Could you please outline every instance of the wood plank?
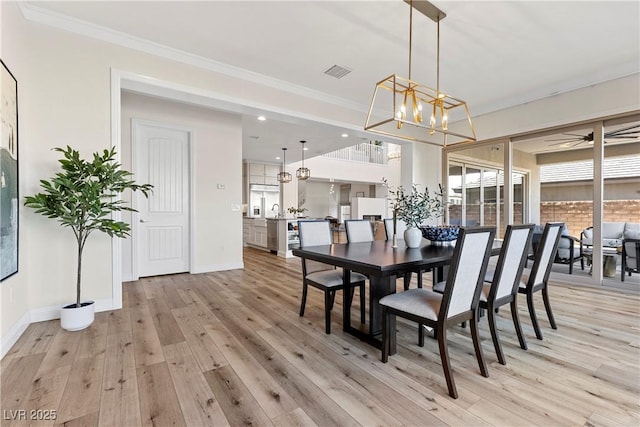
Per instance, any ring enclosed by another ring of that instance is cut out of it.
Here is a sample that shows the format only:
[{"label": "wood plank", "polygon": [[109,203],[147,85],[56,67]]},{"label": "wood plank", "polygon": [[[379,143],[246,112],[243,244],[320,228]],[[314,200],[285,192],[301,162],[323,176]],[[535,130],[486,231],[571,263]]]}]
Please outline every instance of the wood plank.
[{"label": "wood plank", "polygon": [[109,312],[107,344],[105,354],[105,365],[99,417],[99,425],[116,427],[123,426],[136,426],[141,425],[140,407],[136,374],[136,365],[129,309]]},{"label": "wood plank", "polygon": [[205,372],[204,375],[211,389],[218,400],[230,425],[234,426],[238,426],[242,425],[249,426],[255,425],[260,426],[269,426],[273,424],[249,391],[242,381],[235,373],[231,367],[228,365],[215,370]]},{"label": "wood plank", "polygon": [[81,333],[67,331],[59,328],[38,370],[38,376],[48,371],[52,371],[58,368],[72,364],[77,354],[81,337]]},{"label": "wood plank", "polygon": [[136,366],[147,366],[165,361],[157,331],[148,306],[146,305],[140,305],[136,308],[130,310],[133,340],[136,362]]},{"label": "wood plank", "polygon": [[56,425],[68,427],[93,427],[98,426],[98,420],[99,416],[98,412],[94,412],[65,422],[56,424]]},{"label": "wood plank", "polygon": [[105,352],[107,341],[107,332],[109,317],[109,312],[104,312],[100,313],[96,313],[94,322],[87,328],[79,332],[81,335],[78,351],[77,358],[89,358]]},{"label": "wood plank", "polygon": [[169,306],[163,298],[164,294],[161,292],[161,296],[148,300],[149,307],[161,346],[186,341],[179,327],[174,318]]},{"label": "wood plank", "polygon": [[137,369],[137,377],[139,390],[142,426],[186,426],[186,424],[179,403],[174,385],[166,363],[163,362],[152,365],[142,366]]},{"label": "wood plank", "polygon": [[59,408],[62,400],[63,394],[71,372],[71,365],[67,365],[56,369],[47,371],[34,379],[30,395],[24,408],[30,411],[43,411],[41,412],[36,412],[36,415],[40,413],[48,416],[44,416],[36,422],[38,426],[53,425],[58,419],[57,409],[55,415],[51,412],[53,408]]},{"label": "wood plank", "polygon": [[64,393],[62,397],[56,422],[63,423],[87,415],[98,412],[100,408],[100,399],[102,388],[102,379],[105,361],[105,353],[100,354],[100,355],[88,358],[77,359],[72,366]]},{"label": "wood plank", "polygon": [[0,379],[1,389],[0,401],[3,411],[25,409],[25,405],[30,393],[35,374],[45,357],[45,353],[41,353],[20,357],[14,358],[3,371]]},{"label": "wood plank", "polygon": [[224,328],[216,329],[209,325],[205,327],[208,333],[220,347],[225,357],[236,374],[243,382],[268,416],[272,419],[296,409],[298,405],[278,383],[269,374],[260,364],[257,360],[247,353],[243,346]]},{"label": "wood plank", "polygon": [[21,348],[18,356],[41,353],[48,351],[59,328],[59,320],[53,320],[51,321],[39,322],[29,325],[30,333],[22,335],[28,337],[25,343],[18,342],[14,347],[18,346]]},{"label": "wood plank", "polygon": [[224,413],[207,382],[187,343],[182,343],[164,346],[163,349],[171,377],[172,377],[176,392],[186,424],[190,426],[204,426],[208,425],[225,426],[229,425]]},{"label": "wood plank", "polygon": [[175,319],[182,331],[188,345],[200,368],[203,372],[216,369],[227,364],[227,360],[222,353],[217,345],[212,338],[193,315],[191,306],[172,310]]},{"label": "wood plank", "polygon": [[318,425],[300,408],[281,415],[273,420],[275,425],[279,426],[300,427],[313,427]]}]

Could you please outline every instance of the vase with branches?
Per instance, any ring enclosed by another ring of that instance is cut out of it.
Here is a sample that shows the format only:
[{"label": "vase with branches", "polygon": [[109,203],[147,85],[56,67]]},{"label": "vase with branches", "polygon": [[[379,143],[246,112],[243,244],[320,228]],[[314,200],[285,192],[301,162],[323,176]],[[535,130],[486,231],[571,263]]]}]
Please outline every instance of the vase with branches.
[{"label": "vase with branches", "polygon": [[[383,182],[388,191],[388,199],[391,205],[394,217],[394,231],[397,218],[406,224],[408,230],[413,230],[405,234],[405,242],[410,247],[415,247],[419,246],[422,233],[420,230],[421,225],[428,219],[441,217],[444,213],[444,202],[445,190],[442,184],[438,184],[438,191],[432,192],[427,187],[421,192],[416,184],[412,184],[411,189],[406,189],[402,186],[392,187],[388,184],[387,178],[383,178]],[[410,238],[406,238],[408,234],[414,234]]]}]

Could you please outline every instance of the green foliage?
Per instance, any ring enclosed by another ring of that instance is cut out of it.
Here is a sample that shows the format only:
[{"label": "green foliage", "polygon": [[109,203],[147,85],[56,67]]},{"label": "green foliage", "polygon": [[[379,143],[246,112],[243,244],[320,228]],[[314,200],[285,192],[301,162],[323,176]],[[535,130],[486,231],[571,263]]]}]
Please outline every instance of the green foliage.
[{"label": "green foliage", "polygon": [[77,240],[78,251],[77,304],[80,305],[80,284],[82,251],[87,238],[94,231],[100,231],[112,236],[123,238],[129,235],[130,229],[129,224],[111,219],[111,213],[119,211],[136,211],[126,205],[119,197],[125,190],[139,191],[147,197],[153,186],[149,184],[138,185],[131,179],[132,173],[121,169],[121,165],[116,162],[116,153],[115,148],[94,153],[91,162],[80,158],[80,153],[67,145],[67,149],[53,148],[64,155],[59,161],[62,169],[49,180],[41,180],[40,185],[44,191],[25,198],[25,206],[35,209],[35,212],[56,220],[64,227],[71,228]]},{"label": "green foliage", "polygon": [[386,178],[383,178],[384,185],[388,188],[389,200],[397,218],[405,222],[408,227],[417,227],[424,223],[425,219],[436,218],[443,216],[444,201],[445,190],[440,183],[438,192],[434,192],[433,197],[430,191],[426,186],[424,191],[420,192],[414,183],[409,192],[401,186],[394,189],[389,186]]},{"label": "green foliage", "polygon": [[290,207],[286,210],[290,213],[293,214],[302,214],[308,210],[307,208],[300,208]]}]

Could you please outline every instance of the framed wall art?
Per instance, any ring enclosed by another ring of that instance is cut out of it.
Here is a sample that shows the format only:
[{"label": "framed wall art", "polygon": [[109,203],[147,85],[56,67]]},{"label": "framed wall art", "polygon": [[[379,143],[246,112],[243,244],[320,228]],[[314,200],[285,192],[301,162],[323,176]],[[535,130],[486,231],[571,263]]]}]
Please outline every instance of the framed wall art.
[{"label": "framed wall art", "polygon": [[0,135],[0,282],[18,272],[18,227],[19,223],[18,168],[18,115],[17,92],[17,81],[1,59],[0,62],[0,120],[1,124]]}]

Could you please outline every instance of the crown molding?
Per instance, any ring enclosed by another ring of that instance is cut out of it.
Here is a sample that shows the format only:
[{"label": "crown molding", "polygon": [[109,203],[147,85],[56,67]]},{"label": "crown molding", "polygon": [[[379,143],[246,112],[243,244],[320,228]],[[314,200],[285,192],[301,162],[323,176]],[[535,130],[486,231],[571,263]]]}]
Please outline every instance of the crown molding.
[{"label": "crown molding", "polygon": [[18,1],[18,5],[23,17],[29,21],[49,26],[130,49],[139,51],[188,65],[193,66],[290,93],[322,102],[365,113],[368,111],[368,106],[306,87],[237,67],[134,36],[36,6],[26,1]]}]

